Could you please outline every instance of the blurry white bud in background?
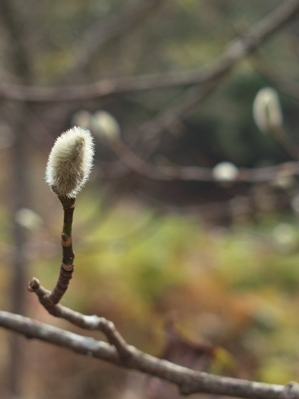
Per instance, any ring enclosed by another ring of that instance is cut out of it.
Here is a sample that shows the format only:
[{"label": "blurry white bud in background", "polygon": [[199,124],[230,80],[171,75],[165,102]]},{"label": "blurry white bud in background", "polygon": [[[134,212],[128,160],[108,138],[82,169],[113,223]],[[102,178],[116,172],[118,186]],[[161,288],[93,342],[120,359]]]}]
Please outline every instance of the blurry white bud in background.
[{"label": "blurry white bud in background", "polygon": [[94,146],[93,139],[89,131],[79,127],[74,127],[66,132],[61,134],[56,140],[50,153],[46,169],[46,182],[50,187],[58,196],[63,197],[75,198],[77,194],[82,188],[88,179],[92,168],[94,152]]},{"label": "blurry white bud in background", "polygon": [[72,116],[71,121],[71,125],[74,126],[80,126],[85,129],[90,130],[91,130],[91,124],[92,114],[89,112],[85,110],[79,110]]},{"label": "blurry white bud in background", "polygon": [[226,182],[237,180],[236,179],[239,173],[238,169],[233,163],[227,162],[222,162],[218,164],[213,168],[212,172],[214,179],[219,181]]},{"label": "blurry white bud in background", "polygon": [[282,170],[277,173],[275,177],[271,182],[271,186],[279,188],[283,190],[288,190],[296,186],[296,180],[293,174],[292,174],[287,171]]},{"label": "blurry white bud in background", "polygon": [[294,196],[291,201],[291,206],[294,211],[299,215],[299,194],[298,194]]},{"label": "blurry white bud in background", "polygon": [[41,226],[43,222],[40,216],[32,210],[28,208],[20,208],[15,214],[15,221],[21,226],[28,229],[29,230],[36,230],[41,227]]},{"label": "blurry white bud in background", "polygon": [[256,96],[253,103],[253,116],[256,124],[260,130],[264,133],[268,133],[276,130],[282,127],[283,119],[282,113],[278,96],[277,92],[273,88],[267,87],[269,88],[264,88],[259,91]]},{"label": "blurry white bud in background", "polygon": [[277,246],[277,247],[281,252],[288,253],[294,251],[298,246],[298,238],[296,229],[291,225],[286,223],[280,223],[274,228],[273,233],[273,237],[274,241]]},{"label": "blurry white bud in background", "polygon": [[0,149],[3,149],[11,147],[14,143],[15,139],[15,136],[10,126],[7,124],[3,122],[0,122]]},{"label": "blurry white bud in background", "polygon": [[109,113],[105,111],[98,111],[92,115],[92,119],[91,126],[92,132],[100,138],[109,141],[116,140],[120,138],[120,134],[121,130],[118,122],[114,116]]}]

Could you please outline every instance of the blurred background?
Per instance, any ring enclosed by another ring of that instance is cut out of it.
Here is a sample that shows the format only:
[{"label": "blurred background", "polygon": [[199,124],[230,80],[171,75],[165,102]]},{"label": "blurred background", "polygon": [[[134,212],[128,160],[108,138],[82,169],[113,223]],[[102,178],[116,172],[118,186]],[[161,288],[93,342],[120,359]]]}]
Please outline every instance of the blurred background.
[{"label": "blurred background", "polygon": [[[57,136],[76,124],[90,129],[96,139],[96,160],[91,179],[78,197],[74,223],[75,274],[62,304],[80,312],[102,316],[112,320],[128,342],[147,352],[199,370],[280,384],[299,379],[299,289],[299,230],[298,222],[299,202],[298,165],[299,153],[298,116],[299,104],[299,16],[281,27],[248,56],[225,69],[231,43],[241,38],[284,2],[276,0],[242,2],[234,0],[58,0],[0,0],[0,183],[0,292],[1,308],[80,333],[85,333],[63,321],[50,317],[26,287],[29,280],[35,275],[47,289],[52,289],[58,276],[61,259],[60,236],[63,209],[44,181],[44,172],[49,152]],[[1,329],[0,334],[0,396],[10,398],[108,399],[177,398],[176,390],[168,384],[45,344],[20,338]],[[252,110],[256,94],[267,86],[276,90],[276,113],[282,113],[274,129],[255,123]],[[205,76],[218,65],[224,66],[224,71],[210,79]],[[96,338],[105,339],[100,334],[87,332]]]}]

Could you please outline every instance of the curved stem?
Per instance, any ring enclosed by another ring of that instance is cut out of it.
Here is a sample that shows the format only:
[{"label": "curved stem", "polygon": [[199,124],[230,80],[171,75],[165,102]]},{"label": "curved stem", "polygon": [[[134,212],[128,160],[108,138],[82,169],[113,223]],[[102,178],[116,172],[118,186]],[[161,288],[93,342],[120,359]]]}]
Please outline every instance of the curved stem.
[{"label": "curved stem", "polygon": [[63,229],[61,235],[61,242],[63,255],[62,260],[59,277],[55,287],[49,295],[49,299],[53,304],[57,304],[61,300],[68,287],[70,279],[71,280],[74,269],[74,261],[75,255],[73,251],[72,242],[72,233],[73,213],[75,208],[76,202],[76,198],[59,197],[64,209],[64,216]]}]

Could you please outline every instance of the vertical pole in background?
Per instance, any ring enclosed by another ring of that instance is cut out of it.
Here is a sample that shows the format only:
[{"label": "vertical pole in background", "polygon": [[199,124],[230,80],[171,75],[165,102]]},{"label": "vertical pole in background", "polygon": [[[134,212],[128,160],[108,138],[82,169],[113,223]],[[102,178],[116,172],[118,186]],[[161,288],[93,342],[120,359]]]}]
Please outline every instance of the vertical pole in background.
[{"label": "vertical pole in background", "polygon": [[[13,251],[12,260],[10,291],[11,297],[11,312],[23,315],[26,311],[27,293],[26,287],[28,278],[27,273],[26,248],[26,233],[21,225],[18,224],[14,216],[22,207],[28,206],[28,196],[29,192],[28,181],[26,174],[27,169],[27,153],[25,143],[26,138],[18,123],[14,128],[16,138],[12,151],[12,157],[11,161],[13,164],[12,172],[13,186],[12,224]],[[7,384],[9,393],[14,397],[19,397],[21,393],[21,388],[24,371],[23,346],[26,343],[21,338],[14,334],[10,338],[10,347]],[[19,107],[17,108],[18,116],[22,117],[22,109]]]},{"label": "vertical pole in background", "polygon": [[[12,183],[12,203],[7,205],[11,208],[13,251],[11,269],[11,282],[9,287],[11,302],[10,310],[15,313],[22,314],[26,313],[26,289],[27,281],[26,238],[24,228],[19,225],[15,219],[15,215],[18,210],[29,205],[29,189],[27,176],[28,164],[28,153],[26,139],[26,120],[25,103],[7,104],[10,117],[9,121],[14,131],[15,137],[15,141],[12,149],[11,168],[12,173],[9,177]],[[10,58],[8,62],[11,69],[23,84],[30,83],[31,74],[29,58],[29,52],[25,41],[24,28],[24,24],[20,19],[17,8],[12,0],[0,0],[0,14],[9,39],[9,50]],[[9,338],[9,360],[7,372],[6,386],[7,392],[9,398],[16,398],[21,397],[22,384],[25,367],[24,360],[24,347],[25,341],[13,333]]]}]

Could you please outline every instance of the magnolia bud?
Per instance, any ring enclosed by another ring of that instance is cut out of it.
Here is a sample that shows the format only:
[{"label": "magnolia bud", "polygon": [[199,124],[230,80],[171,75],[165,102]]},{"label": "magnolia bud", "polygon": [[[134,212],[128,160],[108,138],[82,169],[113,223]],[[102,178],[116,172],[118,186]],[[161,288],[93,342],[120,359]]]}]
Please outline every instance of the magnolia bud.
[{"label": "magnolia bud", "polygon": [[232,181],[236,180],[237,177],[239,172],[237,167],[233,164],[229,162],[222,162],[218,164],[213,168],[212,172],[214,179],[220,181],[225,182]]},{"label": "magnolia bud", "polygon": [[105,111],[97,111],[92,117],[91,125],[93,133],[97,135],[101,138],[110,141],[119,139],[120,135],[120,128],[119,124],[116,119],[109,113]]},{"label": "magnolia bud", "polygon": [[89,131],[79,127],[73,127],[73,128],[62,134],[57,139],[50,153],[46,169],[46,182],[59,197],[64,197],[75,198],[77,194],[82,188],[88,179],[92,167],[94,151],[94,146],[92,137]]},{"label": "magnolia bud", "polygon": [[262,88],[257,94],[254,100],[253,107],[253,116],[256,124],[260,130],[264,133],[270,133],[282,127],[283,119],[279,100],[277,92],[272,88]]}]

